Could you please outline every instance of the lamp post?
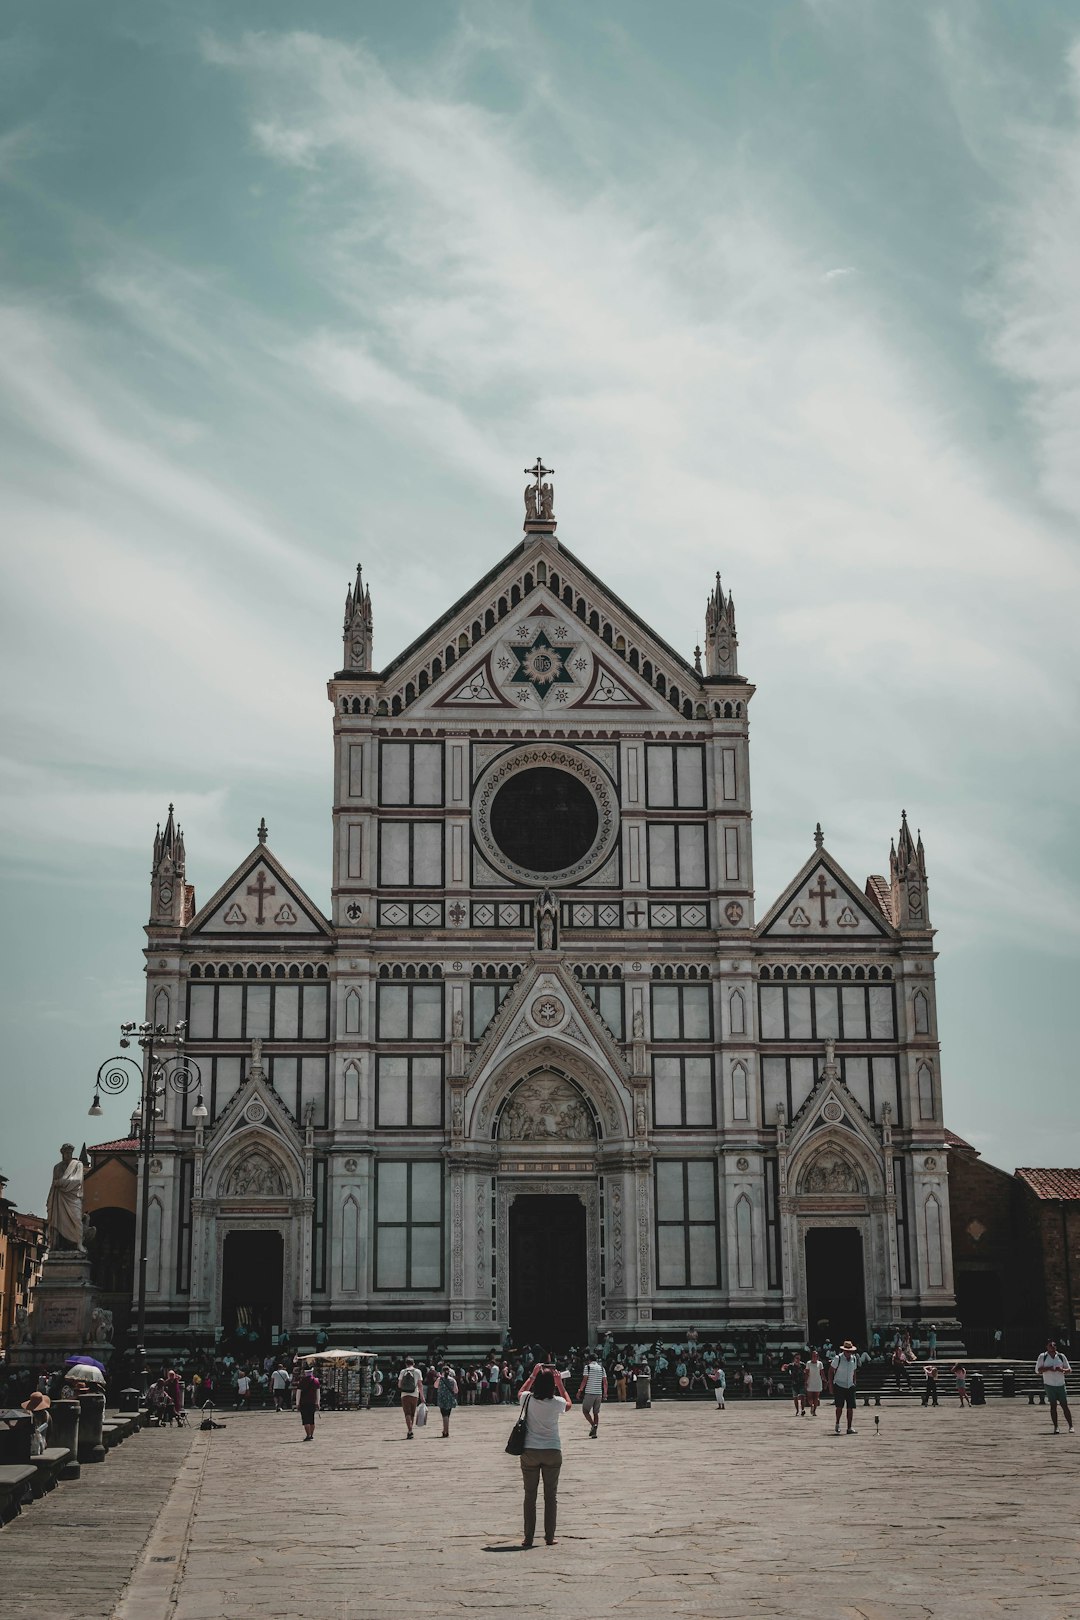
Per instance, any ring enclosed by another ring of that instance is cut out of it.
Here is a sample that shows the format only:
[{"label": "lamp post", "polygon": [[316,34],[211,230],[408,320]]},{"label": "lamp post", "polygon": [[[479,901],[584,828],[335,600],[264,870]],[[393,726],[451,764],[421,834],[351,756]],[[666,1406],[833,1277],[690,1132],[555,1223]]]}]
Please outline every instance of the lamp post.
[{"label": "lamp post", "polygon": [[117,1056],[105,1061],[98,1070],[89,1117],[102,1117],[101,1093],[122,1094],[134,1080],[140,1086],[139,1135],[141,1160],[139,1262],[137,1306],[137,1347],[141,1357],[145,1356],[146,1285],[148,1253],[149,1191],[150,1165],[154,1147],[157,1119],[163,1112],[161,1105],[169,1089],[179,1094],[197,1093],[192,1118],[205,1119],[208,1113],[198,1087],[202,1076],[198,1064],[183,1053],[188,1024],[181,1020],[171,1032],[165,1024],[129,1023],[121,1024],[121,1049],[136,1043],[144,1054],[141,1063],[131,1057]]}]

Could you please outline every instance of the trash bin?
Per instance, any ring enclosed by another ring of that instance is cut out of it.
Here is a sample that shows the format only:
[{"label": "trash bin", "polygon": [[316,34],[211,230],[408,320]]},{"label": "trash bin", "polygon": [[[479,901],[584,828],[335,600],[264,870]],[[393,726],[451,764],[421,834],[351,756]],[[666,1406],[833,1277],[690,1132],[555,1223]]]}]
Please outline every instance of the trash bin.
[{"label": "trash bin", "polygon": [[33,1420],[31,1414],[18,1408],[0,1410],[0,1464],[7,1465],[30,1464]]},{"label": "trash bin", "polygon": [[638,1372],[636,1379],[636,1409],[651,1408],[651,1375],[646,1372]]},{"label": "trash bin", "polygon": [[1002,1397],[1016,1397],[1016,1377],[1015,1370],[1011,1368],[1005,1368],[1002,1373]]},{"label": "trash bin", "polygon": [[136,1387],[129,1387],[121,1390],[119,1402],[119,1411],[125,1415],[138,1414],[142,1403],[140,1392]]},{"label": "trash bin", "polygon": [[970,1404],[982,1406],[986,1404],[985,1387],[983,1376],[978,1373],[973,1373],[970,1380]]}]

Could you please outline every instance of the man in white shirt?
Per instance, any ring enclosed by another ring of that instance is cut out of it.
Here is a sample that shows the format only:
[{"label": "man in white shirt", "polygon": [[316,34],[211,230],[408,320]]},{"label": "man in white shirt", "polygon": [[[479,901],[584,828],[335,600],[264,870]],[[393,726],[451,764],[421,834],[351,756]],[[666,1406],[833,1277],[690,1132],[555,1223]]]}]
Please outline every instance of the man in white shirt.
[{"label": "man in white shirt", "polygon": [[280,1411],[284,1409],[284,1402],[291,1385],[291,1376],[282,1366],[276,1366],[271,1374],[270,1383],[273,1396],[275,1411]]},{"label": "man in white shirt", "polygon": [[1066,1374],[1071,1373],[1071,1366],[1066,1357],[1058,1352],[1055,1340],[1049,1340],[1044,1352],[1038,1357],[1035,1370],[1042,1375],[1045,1393],[1049,1401],[1054,1435],[1058,1434],[1058,1406],[1060,1406],[1068,1424],[1068,1432],[1073,1433],[1073,1423],[1066,1393]]},{"label": "man in white shirt", "polygon": [[586,1364],[577,1394],[582,1404],[581,1408],[583,1415],[590,1426],[590,1438],[597,1438],[601,1401],[607,1398],[607,1383],[605,1370],[601,1362],[594,1355]]},{"label": "man in white shirt", "polygon": [[846,1408],[846,1433],[853,1434],[853,1420],[856,1397],[855,1387],[857,1371],[856,1346],[848,1338],[841,1346],[840,1353],[832,1358],[830,1363],[836,1420],[834,1432],[839,1436],[841,1416]]},{"label": "man in white shirt", "polygon": [[237,1377],[237,1405],[239,1409],[247,1408],[250,1392],[250,1377],[246,1371],[242,1371]]}]

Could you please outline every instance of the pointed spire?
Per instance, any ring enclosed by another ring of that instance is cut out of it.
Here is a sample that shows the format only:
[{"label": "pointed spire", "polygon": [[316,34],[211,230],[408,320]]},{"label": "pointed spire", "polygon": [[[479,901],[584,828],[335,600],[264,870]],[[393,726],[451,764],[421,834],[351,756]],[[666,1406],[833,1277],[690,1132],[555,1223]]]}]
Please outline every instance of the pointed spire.
[{"label": "pointed spire", "polygon": [[371,663],[373,632],[373,621],[370,592],[364,585],[362,574],[362,565],[358,564],[355,583],[347,589],[343,632],[344,646],[344,667],[349,670],[368,670],[372,667]]},{"label": "pointed spire", "polygon": [[890,853],[890,870],[894,919],[900,928],[921,931],[929,929],[928,902],[928,887],[926,879],[925,854],[920,831],[916,842],[912,838],[906,812],[902,810],[899,836]]},{"label": "pointed spire", "polygon": [[819,851],[823,848],[824,842],[824,836],[820,821],[816,825],[814,835],[815,849]]},{"label": "pointed spire", "polygon": [[265,845],[268,837],[268,828],[264,817],[261,817],[257,832],[257,837],[259,845]]},{"label": "pointed spire", "polygon": [[186,852],[182,830],[176,822],[174,805],[170,802],[164,830],[158,823],[155,835],[152,871],[151,922],[167,925],[181,923],[184,917]]},{"label": "pointed spire", "polygon": [[696,645],[694,651],[695,671],[700,675],[703,673],[702,664],[702,651],[700,645]]},{"label": "pointed spire", "polygon": [[719,572],[717,572],[714,589],[707,601],[705,645],[708,675],[735,675],[737,671],[737,639],[733,598],[730,594],[725,597]]}]

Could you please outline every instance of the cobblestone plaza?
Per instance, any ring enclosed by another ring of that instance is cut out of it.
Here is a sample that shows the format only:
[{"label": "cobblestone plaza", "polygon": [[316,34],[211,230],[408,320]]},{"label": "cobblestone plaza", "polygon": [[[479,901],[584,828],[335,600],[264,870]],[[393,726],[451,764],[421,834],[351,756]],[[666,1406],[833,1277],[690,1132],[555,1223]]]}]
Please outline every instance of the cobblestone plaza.
[{"label": "cobblestone plaza", "polygon": [[751,1616],[767,1620],[984,1620],[995,1616],[1072,1620],[1080,1613],[1080,1438],[1051,1436],[1046,1409],[1005,1401],[974,1410],[893,1405],[858,1410],[855,1436],[835,1438],[830,1415],[802,1420],[781,1400],[730,1405],[724,1414],[704,1402],[604,1407],[599,1443],[591,1446],[577,1408],[562,1420],[564,1455],[557,1545],[520,1551],[521,1486],[517,1462],[502,1452],[512,1409],[459,1409],[447,1445],[436,1441],[437,1423],[408,1445],[398,1410],[324,1415],[308,1448],[296,1415],[243,1414],[215,1433],[148,1429],[0,1532],[0,1586],[6,1620],[383,1620],[490,1613],[524,1617]]}]

